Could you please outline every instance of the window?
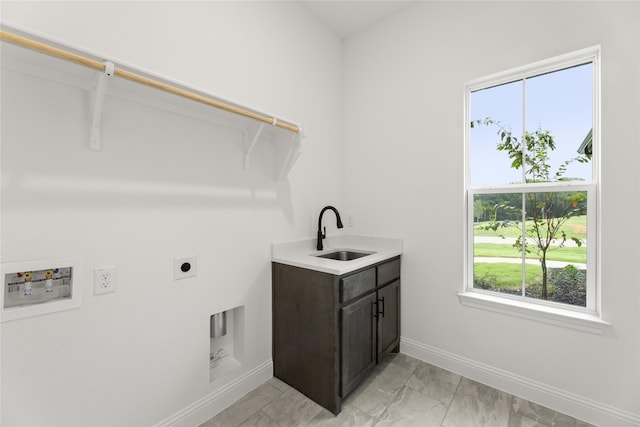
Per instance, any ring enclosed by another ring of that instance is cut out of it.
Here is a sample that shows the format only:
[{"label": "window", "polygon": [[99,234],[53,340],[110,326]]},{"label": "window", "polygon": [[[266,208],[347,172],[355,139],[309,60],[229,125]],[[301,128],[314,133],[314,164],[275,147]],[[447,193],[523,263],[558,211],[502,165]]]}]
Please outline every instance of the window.
[{"label": "window", "polygon": [[467,240],[465,295],[485,296],[493,301],[518,301],[541,311],[569,311],[596,315],[598,311],[596,283],[599,143],[598,138],[598,70],[599,48],[592,48],[471,82],[466,87],[466,113],[465,128],[466,150]]}]

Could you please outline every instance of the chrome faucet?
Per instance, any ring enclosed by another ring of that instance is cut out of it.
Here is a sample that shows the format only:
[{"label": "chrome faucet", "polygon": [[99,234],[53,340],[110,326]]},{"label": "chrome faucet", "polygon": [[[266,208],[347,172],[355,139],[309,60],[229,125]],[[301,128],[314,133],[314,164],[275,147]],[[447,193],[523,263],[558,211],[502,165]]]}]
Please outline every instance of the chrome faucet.
[{"label": "chrome faucet", "polygon": [[341,220],[340,215],[336,208],[332,206],[327,206],[322,209],[320,213],[318,222],[317,241],[317,250],[323,250],[323,245],[322,241],[326,236],[326,227],[324,227],[324,233],[323,230],[322,223],[322,219],[323,215],[326,210],[332,210],[335,214],[337,221],[337,228],[343,228],[343,224]]}]

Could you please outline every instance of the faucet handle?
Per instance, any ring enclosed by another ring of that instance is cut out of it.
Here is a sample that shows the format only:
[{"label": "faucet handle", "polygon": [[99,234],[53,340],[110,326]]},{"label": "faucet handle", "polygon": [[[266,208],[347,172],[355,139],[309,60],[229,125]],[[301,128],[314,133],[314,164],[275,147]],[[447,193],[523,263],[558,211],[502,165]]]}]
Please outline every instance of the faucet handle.
[{"label": "faucet handle", "polygon": [[[325,237],[322,230],[320,229],[318,229],[317,236],[317,245],[316,249],[320,251],[323,250],[323,246],[322,241]],[[326,230],[325,228],[325,232],[326,234]]]}]

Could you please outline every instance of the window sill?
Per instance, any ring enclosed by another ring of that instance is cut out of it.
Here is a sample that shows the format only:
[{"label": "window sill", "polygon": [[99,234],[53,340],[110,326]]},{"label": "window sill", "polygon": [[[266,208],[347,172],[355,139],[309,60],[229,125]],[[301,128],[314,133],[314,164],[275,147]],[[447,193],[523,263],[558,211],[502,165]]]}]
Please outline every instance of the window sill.
[{"label": "window sill", "polygon": [[507,298],[484,294],[479,292],[462,292],[458,294],[461,303],[466,306],[483,309],[505,314],[587,332],[597,334],[603,334],[606,329],[612,325],[593,314],[579,312],[558,307],[545,306]]}]

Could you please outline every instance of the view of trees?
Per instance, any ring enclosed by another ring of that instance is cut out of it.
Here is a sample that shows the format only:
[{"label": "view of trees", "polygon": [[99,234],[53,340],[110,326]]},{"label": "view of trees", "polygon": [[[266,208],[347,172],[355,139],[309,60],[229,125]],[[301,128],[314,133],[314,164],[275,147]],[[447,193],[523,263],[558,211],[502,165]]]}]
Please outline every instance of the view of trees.
[{"label": "view of trees", "polygon": [[[562,247],[569,239],[579,247],[584,243],[580,237],[569,235],[565,226],[569,220],[586,214],[587,196],[586,191],[531,191],[522,193],[478,194],[474,199],[474,217],[478,229],[494,231],[498,233],[505,228],[513,228],[521,230],[513,245],[519,253],[534,254],[539,258],[542,271],[540,299],[549,299],[548,285],[549,281],[548,254],[551,246]],[[524,182],[532,184],[574,180],[564,176],[568,165],[574,162],[586,163],[590,161],[590,155],[579,155],[565,161],[553,172],[550,162],[550,152],[556,149],[554,137],[549,130],[538,129],[533,132],[525,132],[524,138],[515,136],[499,122],[489,118],[472,121],[470,126],[493,126],[497,128],[498,142],[495,149],[505,153],[512,169],[523,170]],[[574,270],[568,270],[572,278],[578,276]]]}]

